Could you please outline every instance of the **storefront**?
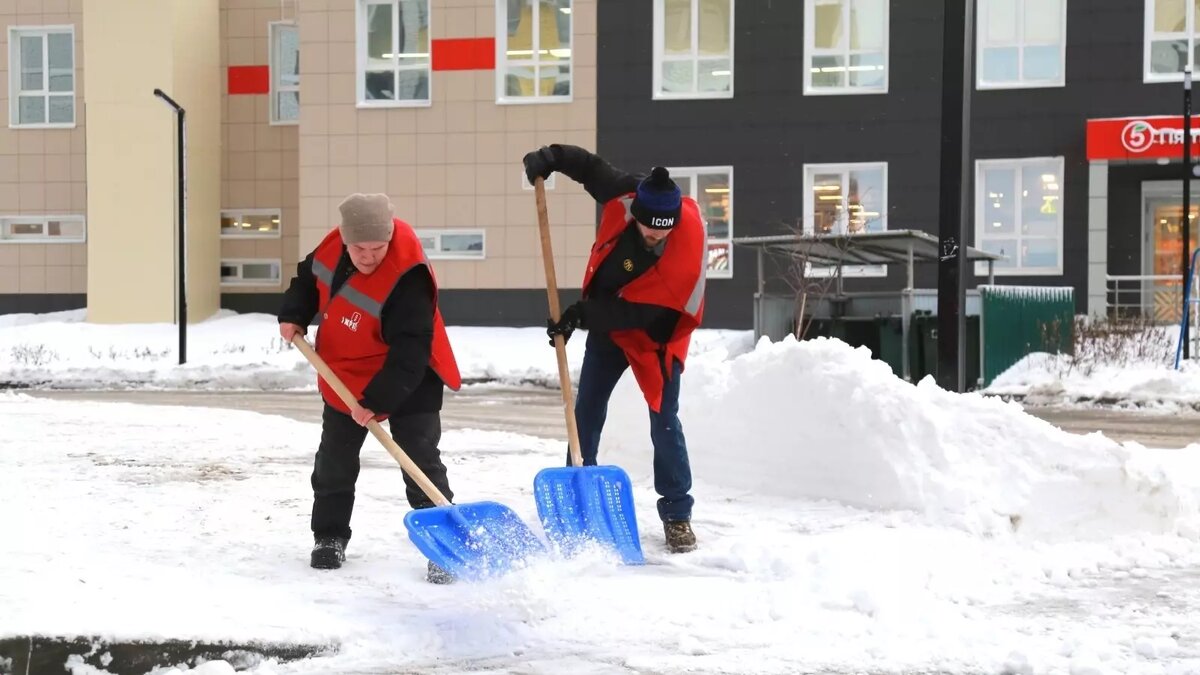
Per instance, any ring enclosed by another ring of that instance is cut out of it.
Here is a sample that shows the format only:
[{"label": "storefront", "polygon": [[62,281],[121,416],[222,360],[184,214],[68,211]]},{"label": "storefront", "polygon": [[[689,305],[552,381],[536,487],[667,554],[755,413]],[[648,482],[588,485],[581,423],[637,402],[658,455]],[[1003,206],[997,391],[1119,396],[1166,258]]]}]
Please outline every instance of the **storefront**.
[{"label": "storefront", "polygon": [[[1091,119],[1087,121],[1087,157],[1089,167],[1088,254],[1088,314],[1104,314],[1114,308],[1126,315],[1137,310],[1160,321],[1175,321],[1179,319],[1181,278],[1184,266],[1183,215],[1184,178],[1181,172],[1184,134],[1183,116],[1150,116],[1146,117]],[[1200,212],[1200,179],[1191,181],[1189,244],[1193,250],[1200,245],[1197,235],[1197,216]],[[1192,118],[1192,158],[1200,157],[1200,116]]]}]

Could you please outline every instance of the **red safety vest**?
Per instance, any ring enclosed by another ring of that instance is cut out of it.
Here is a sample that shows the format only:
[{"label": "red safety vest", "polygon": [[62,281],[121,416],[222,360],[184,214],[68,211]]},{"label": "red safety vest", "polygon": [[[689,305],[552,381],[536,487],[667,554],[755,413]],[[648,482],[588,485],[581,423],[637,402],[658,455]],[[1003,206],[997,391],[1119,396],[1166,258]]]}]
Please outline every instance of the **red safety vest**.
[{"label": "red safety vest", "polygon": [[[613,331],[609,336],[623,351],[650,408],[656,412],[660,411],[664,382],[659,352],[670,376],[674,360],[685,363],[692,332],[702,323],[707,262],[706,230],[696,202],[690,198],[684,197],[679,222],[668,237],[662,256],[650,269],[620,289],[618,296],[630,302],[663,306],[680,312],[681,316],[668,343],[664,346],[651,339],[644,329]],[[634,197],[632,193],[609,201],[604,208],[597,237],[592,249],[583,283],[583,293],[586,298],[593,276],[607,256],[613,251],[616,241],[633,219],[629,209]]]},{"label": "red safety vest", "polygon": [[[381,310],[393,289],[403,275],[417,265],[429,265],[420,242],[410,226],[399,219],[394,219],[394,233],[383,261],[370,275],[354,273],[340,286],[336,295],[330,296],[333,276],[344,249],[339,227],[333,228],[316,249],[312,267],[319,292],[322,319],[316,341],[316,351],[359,401],[370,380],[382,369],[389,349],[382,335]],[[434,278],[434,331],[430,365],[446,385],[453,390],[461,388],[461,378],[437,302],[437,286]],[[348,414],[350,410],[324,378],[318,376],[318,384],[324,400],[336,409]],[[377,411],[379,420],[386,419],[388,411]]]}]

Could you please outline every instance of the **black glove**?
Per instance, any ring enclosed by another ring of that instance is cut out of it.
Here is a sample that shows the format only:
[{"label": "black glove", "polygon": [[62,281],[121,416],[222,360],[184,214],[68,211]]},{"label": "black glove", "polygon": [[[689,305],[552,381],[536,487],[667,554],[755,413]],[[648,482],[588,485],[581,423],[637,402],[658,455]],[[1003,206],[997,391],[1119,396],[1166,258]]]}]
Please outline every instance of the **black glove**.
[{"label": "black glove", "polygon": [[542,148],[528,153],[524,156],[523,160],[526,176],[531,185],[535,183],[536,178],[540,177],[544,179],[556,170],[556,160],[553,150],[548,146],[543,146]]},{"label": "black glove", "polygon": [[581,303],[576,303],[567,307],[562,313],[560,319],[556,322],[552,319],[548,319],[547,324],[547,334],[550,339],[549,344],[554,347],[554,336],[559,335],[563,335],[564,345],[568,340],[575,329],[581,327],[583,318],[582,313],[582,307]]}]

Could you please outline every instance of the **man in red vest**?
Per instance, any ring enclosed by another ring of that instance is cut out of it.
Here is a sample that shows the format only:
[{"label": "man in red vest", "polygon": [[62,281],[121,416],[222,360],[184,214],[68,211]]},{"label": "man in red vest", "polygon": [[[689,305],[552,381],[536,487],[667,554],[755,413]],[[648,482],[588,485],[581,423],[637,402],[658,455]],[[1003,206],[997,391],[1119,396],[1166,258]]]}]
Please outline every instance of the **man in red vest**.
[{"label": "man in red vest", "polygon": [[603,206],[601,221],[582,284],[582,300],[567,307],[557,321],[549,321],[548,335],[568,338],[577,327],[588,331],[575,412],[584,465],[595,465],[610,396],[625,370],[630,367],[649,407],[655,486],[668,549],[676,554],[696,549],[696,539],[690,524],[693,505],[691,472],[683,430],[677,415],[680,382],[692,332],[700,325],[703,313],[707,249],[705,227],[695,200],[685,198],[664,167],[655,167],[649,176],[641,179],[611,166],[598,156],[576,146],[554,144],[529,153],[523,159],[529,182],[557,171],[582,184],[587,192]]},{"label": "man in red vest", "polygon": [[[310,565],[318,569],[337,569],[344,562],[360,465],[359,454],[367,433],[367,421],[387,419],[392,437],[448,499],[453,499],[438,446],[441,434],[440,413],[445,385],[457,391],[462,382],[438,307],[436,282],[419,240],[409,224],[393,217],[393,208],[386,194],[352,194],[339,205],[342,220],[298,266],[278,315],[281,337],[288,341],[304,331],[319,312],[321,319],[315,350],[357,398],[356,405],[348,407],[322,377],[317,379],[324,402],[322,434],[311,479],[314,496],[311,523],[314,539]],[[409,476],[404,475],[407,500],[414,510],[434,505]],[[453,581],[446,572],[429,561],[427,579],[437,584]]]}]

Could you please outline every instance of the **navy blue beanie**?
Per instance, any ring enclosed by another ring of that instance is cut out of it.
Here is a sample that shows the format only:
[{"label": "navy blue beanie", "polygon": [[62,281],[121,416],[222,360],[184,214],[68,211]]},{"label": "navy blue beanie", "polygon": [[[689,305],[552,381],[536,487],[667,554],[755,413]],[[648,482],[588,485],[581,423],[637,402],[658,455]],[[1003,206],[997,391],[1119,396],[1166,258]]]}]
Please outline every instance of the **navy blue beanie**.
[{"label": "navy blue beanie", "polygon": [[668,230],[674,227],[679,220],[681,209],[681,191],[677,184],[670,178],[668,170],[663,167],[654,167],[649,177],[639,183],[631,208],[631,213],[638,222],[651,229]]}]

